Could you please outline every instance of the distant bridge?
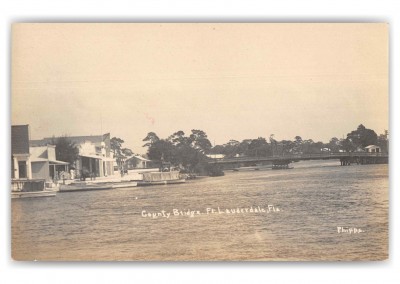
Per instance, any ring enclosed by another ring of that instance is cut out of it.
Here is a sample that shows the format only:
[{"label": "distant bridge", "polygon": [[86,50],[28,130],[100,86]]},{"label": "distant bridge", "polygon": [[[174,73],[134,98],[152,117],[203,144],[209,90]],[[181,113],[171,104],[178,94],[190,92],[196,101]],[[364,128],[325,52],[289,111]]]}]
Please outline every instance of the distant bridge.
[{"label": "distant bridge", "polygon": [[308,160],[324,160],[335,159],[340,160],[341,165],[350,165],[351,163],[364,164],[388,163],[388,154],[386,153],[353,152],[340,152],[336,153],[328,152],[313,154],[283,155],[277,155],[265,157],[239,157],[218,159],[214,159],[210,158],[207,163],[211,164],[246,166],[262,163],[267,163],[274,165],[288,165],[289,163]]}]

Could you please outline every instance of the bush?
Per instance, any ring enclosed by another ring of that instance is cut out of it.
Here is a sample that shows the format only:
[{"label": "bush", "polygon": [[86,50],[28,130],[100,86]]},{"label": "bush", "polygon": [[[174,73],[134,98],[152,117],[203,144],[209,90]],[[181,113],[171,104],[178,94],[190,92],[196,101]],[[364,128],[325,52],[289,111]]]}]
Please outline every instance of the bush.
[{"label": "bush", "polygon": [[224,176],[224,173],[221,166],[219,165],[214,164],[209,164],[206,168],[207,170],[207,174],[212,177],[220,176]]}]

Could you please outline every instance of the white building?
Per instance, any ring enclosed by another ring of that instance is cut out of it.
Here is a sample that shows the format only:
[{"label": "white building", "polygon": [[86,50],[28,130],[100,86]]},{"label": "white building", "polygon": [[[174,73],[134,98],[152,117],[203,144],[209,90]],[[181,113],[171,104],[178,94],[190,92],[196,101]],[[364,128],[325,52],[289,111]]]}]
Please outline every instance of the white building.
[{"label": "white building", "polygon": [[[75,163],[75,172],[77,176],[81,176],[84,172],[87,175],[93,174],[95,176],[100,177],[112,175],[114,174],[114,170],[113,166],[114,160],[113,153],[111,152],[110,137],[110,133],[102,135],[78,136],[68,136],[67,139],[75,143],[79,150],[79,157]],[[45,146],[54,142],[54,138],[45,138],[41,140],[31,140],[31,146]]]},{"label": "white building", "polygon": [[365,151],[371,153],[379,153],[381,152],[381,148],[378,146],[374,145],[370,145],[366,147],[365,146]]},{"label": "white building", "polygon": [[48,145],[46,146],[30,147],[30,152],[31,156],[30,159],[31,163],[32,179],[43,179],[47,181],[51,181],[63,178],[59,175],[62,173],[68,173],[68,167],[69,163],[62,161],[56,160],[56,156],[55,151],[56,146],[52,145]]},{"label": "white building", "polygon": [[206,156],[209,158],[219,160],[223,159],[225,156],[224,154],[207,154]]},{"label": "white building", "polygon": [[135,168],[140,169],[144,169],[148,168],[149,164],[152,161],[139,155],[133,155],[135,156],[128,157],[125,162],[128,168],[129,169],[133,169]]}]

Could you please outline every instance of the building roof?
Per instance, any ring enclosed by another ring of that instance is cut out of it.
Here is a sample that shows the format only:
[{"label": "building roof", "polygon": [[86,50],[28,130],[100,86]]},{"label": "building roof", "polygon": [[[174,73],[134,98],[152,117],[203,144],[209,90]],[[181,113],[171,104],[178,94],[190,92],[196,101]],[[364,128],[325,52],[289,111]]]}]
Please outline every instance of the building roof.
[{"label": "building roof", "polygon": [[142,161],[152,161],[150,160],[145,158],[139,155],[134,155],[132,156],[127,158],[126,160],[129,160],[134,158]]},{"label": "building roof", "polygon": [[49,162],[50,164],[63,165],[67,165],[70,163],[66,162],[57,160],[49,160],[45,158],[41,158],[35,157],[36,158],[31,158],[31,160],[29,160],[33,163],[38,162]]},{"label": "building roof", "polygon": [[29,154],[29,125],[12,125],[11,130],[11,153],[14,154]]},{"label": "building roof", "polygon": [[[87,141],[94,143],[100,143],[104,141],[106,137],[110,133],[107,133],[103,135],[99,135],[79,136],[66,136],[66,137],[77,145],[85,143]],[[45,138],[38,140],[31,140],[30,142],[31,146],[44,146],[48,144],[52,144],[54,139],[60,138],[58,137],[45,137]]]},{"label": "building roof", "polygon": [[377,148],[381,148],[379,146],[375,145],[370,145],[365,147],[366,149]]},{"label": "building roof", "polygon": [[208,154],[206,155],[208,158],[217,159],[222,159],[226,156],[223,154]]},{"label": "building roof", "polygon": [[68,139],[72,141],[77,144],[81,144],[86,142],[87,141],[94,143],[101,143],[103,140],[103,135],[93,135],[89,136],[68,136]]},{"label": "building roof", "polygon": [[66,162],[57,160],[49,160],[50,165],[51,164],[62,165],[67,165],[70,163]]},{"label": "building roof", "polygon": [[84,154],[79,154],[79,156],[84,157],[96,159],[102,160],[103,157],[101,156],[96,155]]}]

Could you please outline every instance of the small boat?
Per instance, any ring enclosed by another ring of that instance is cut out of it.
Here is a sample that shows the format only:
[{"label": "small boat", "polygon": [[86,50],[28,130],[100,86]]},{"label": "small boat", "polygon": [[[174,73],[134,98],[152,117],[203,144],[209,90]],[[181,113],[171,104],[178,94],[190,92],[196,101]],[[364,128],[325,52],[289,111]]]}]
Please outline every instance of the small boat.
[{"label": "small boat", "polygon": [[134,187],[138,186],[138,182],[136,181],[128,181],[130,182],[125,182],[117,183],[113,184],[112,187],[113,189],[120,188],[127,188]]},{"label": "small boat", "polygon": [[180,174],[179,171],[170,171],[168,172],[153,172],[143,173],[143,180],[137,182],[137,186],[142,186],[161,185],[178,184],[185,183],[187,179],[182,177],[184,176]]},{"label": "small boat", "polygon": [[84,183],[73,183],[69,185],[61,185],[60,190],[60,192],[67,192],[84,191],[105,190],[117,189],[122,188],[127,188],[136,187],[138,183],[137,181],[127,181],[125,182],[115,182],[93,183],[88,184]]},{"label": "small boat", "polygon": [[29,192],[17,191],[11,193],[11,197],[12,199],[23,198],[27,198],[46,197],[52,197],[56,196],[57,192],[56,190],[44,190],[40,191],[33,191]]}]

